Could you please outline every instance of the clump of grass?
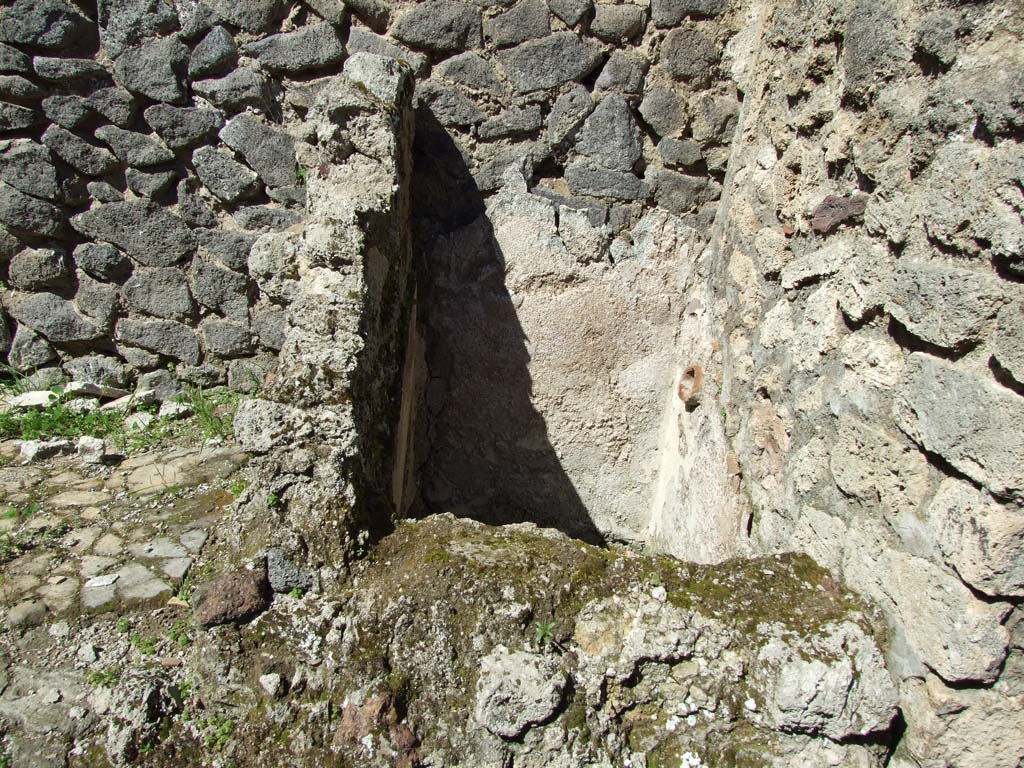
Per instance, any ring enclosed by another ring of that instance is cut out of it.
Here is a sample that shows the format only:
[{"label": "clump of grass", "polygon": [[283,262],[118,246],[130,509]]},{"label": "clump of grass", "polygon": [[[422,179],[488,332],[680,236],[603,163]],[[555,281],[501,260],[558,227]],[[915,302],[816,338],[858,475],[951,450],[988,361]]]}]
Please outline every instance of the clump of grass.
[{"label": "clump of grass", "polygon": [[115,668],[103,671],[97,670],[92,670],[87,673],[86,679],[89,684],[94,687],[113,687],[117,682],[120,676],[120,670]]},{"label": "clump of grass", "polygon": [[24,529],[14,532],[8,532],[0,533],[0,565],[13,561],[23,554],[36,548],[50,546],[63,537],[72,527],[65,523],[53,526],[45,526],[31,530]]},{"label": "clump of grass", "polygon": [[137,649],[141,655],[146,656],[154,655],[156,651],[156,639],[151,637],[143,636],[136,633],[131,636],[130,641],[133,647]]},{"label": "clump of grass", "polygon": [[39,503],[35,502],[31,502],[21,506],[11,503],[4,512],[0,514],[0,518],[7,520],[22,520],[39,512],[41,508]]},{"label": "clump of grass", "polygon": [[240,397],[237,393],[221,388],[205,390],[200,387],[189,387],[182,396],[179,396],[179,401],[188,404],[192,412],[197,426],[206,439],[230,439],[233,435],[233,423]]},{"label": "clump of grass", "polygon": [[32,409],[0,413],[0,439],[11,439],[34,440],[64,437],[71,438],[87,435],[105,438],[113,437],[124,434],[124,414],[119,411],[96,410],[84,413],[70,410],[66,404],[58,399],[46,408]]},{"label": "clump of grass", "polygon": [[168,633],[168,637],[173,643],[182,648],[188,647],[191,643],[191,635],[189,622],[183,619],[178,619],[172,626]]}]

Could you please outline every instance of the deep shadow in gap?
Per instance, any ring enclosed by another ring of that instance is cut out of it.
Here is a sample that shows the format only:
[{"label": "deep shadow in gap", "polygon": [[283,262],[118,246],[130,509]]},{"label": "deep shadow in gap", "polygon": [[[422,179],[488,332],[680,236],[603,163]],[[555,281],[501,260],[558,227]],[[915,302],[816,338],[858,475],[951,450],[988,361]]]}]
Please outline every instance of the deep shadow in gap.
[{"label": "deep shadow in gap", "polygon": [[421,329],[429,378],[418,411],[415,440],[419,496],[412,513],[421,515],[446,512],[492,524],[534,522],[596,545],[605,543],[564,470],[549,439],[543,417],[532,405],[527,340],[505,282],[505,261],[486,215],[484,199],[454,142],[425,106],[417,109],[412,197],[413,243]]}]

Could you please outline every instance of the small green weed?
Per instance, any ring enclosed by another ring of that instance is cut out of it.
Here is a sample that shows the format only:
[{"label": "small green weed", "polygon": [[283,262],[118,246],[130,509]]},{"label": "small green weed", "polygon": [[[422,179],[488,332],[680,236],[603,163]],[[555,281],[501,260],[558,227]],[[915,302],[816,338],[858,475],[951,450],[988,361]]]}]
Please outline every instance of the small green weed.
[{"label": "small green weed", "polygon": [[113,687],[120,678],[120,670],[116,669],[111,669],[103,671],[92,670],[87,673],[86,679],[89,684],[94,687]]},{"label": "small green weed", "polygon": [[116,625],[115,625],[118,632],[125,634],[131,631],[132,625],[130,620],[126,617],[122,617],[117,620]]},{"label": "small green weed", "polygon": [[304,187],[307,185],[308,181],[309,168],[302,166],[298,166],[296,173],[296,180],[298,184]]},{"label": "small green weed", "polygon": [[238,499],[248,486],[248,482],[244,478],[236,477],[229,482],[228,489],[234,498]]},{"label": "small green weed", "polygon": [[280,504],[280,499],[277,494],[270,493],[266,498],[266,506],[271,509],[276,509]]},{"label": "small green weed", "polygon": [[190,624],[187,620],[179,619],[172,626],[168,633],[169,639],[175,644],[183,648],[189,646],[191,642]]},{"label": "small green weed", "polygon": [[206,730],[205,739],[206,745],[211,748],[221,751],[229,740],[234,729],[235,724],[233,720],[214,713],[208,719],[199,721],[201,729]]},{"label": "small green weed", "polygon": [[133,647],[135,647],[141,655],[146,656],[154,655],[156,651],[156,639],[151,637],[147,637],[134,633],[131,637],[130,641]]},{"label": "small green weed", "polygon": [[303,589],[296,587],[288,592],[289,597],[296,599],[300,599],[304,596],[305,592]]},{"label": "small green weed", "polygon": [[1,515],[2,519],[23,519],[35,514],[40,511],[41,507],[37,502],[31,502],[23,506],[18,506],[14,504],[9,504],[7,510]]},{"label": "small green weed", "polygon": [[240,398],[239,394],[223,388],[205,390],[199,387],[189,387],[179,400],[188,404],[192,411],[196,423],[205,439],[229,439],[233,434],[233,420]]},{"label": "small green weed", "polygon": [[553,642],[553,632],[556,624],[555,620],[550,622],[536,622],[535,627],[534,643],[540,648],[544,648]]}]

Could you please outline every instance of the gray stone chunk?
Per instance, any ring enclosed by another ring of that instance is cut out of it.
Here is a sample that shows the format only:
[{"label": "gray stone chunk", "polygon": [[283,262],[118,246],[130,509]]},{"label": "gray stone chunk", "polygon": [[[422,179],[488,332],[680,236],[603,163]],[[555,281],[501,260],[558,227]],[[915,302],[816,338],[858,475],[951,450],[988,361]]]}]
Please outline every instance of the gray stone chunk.
[{"label": "gray stone chunk", "polygon": [[439,52],[459,51],[478,47],[481,42],[481,22],[480,11],[468,4],[454,0],[429,0],[399,14],[390,31],[395,38],[415,48]]},{"label": "gray stone chunk", "polygon": [[474,719],[491,733],[505,739],[518,739],[532,726],[546,721],[556,712],[562,700],[566,683],[565,675],[553,657],[522,651],[511,652],[504,646],[499,645],[488,655],[481,659],[480,672],[475,691]]},{"label": "gray stone chunk", "polygon": [[47,128],[42,137],[42,142],[66,163],[87,176],[100,176],[111,172],[117,165],[117,160],[107,149],[94,146],[76,135],[57,125],[52,125]]},{"label": "gray stone chunk", "polygon": [[89,274],[100,280],[120,283],[130,275],[132,266],[130,261],[126,255],[112,245],[105,243],[82,243],[75,248],[73,254],[76,265]]},{"label": "gray stone chunk", "polygon": [[152,391],[157,401],[162,403],[176,398],[181,393],[181,387],[173,375],[168,370],[157,370],[140,375],[138,381],[138,389]]},{"label": "gray stone chunk", "polygon": [[188,73],[190,78],[197,79],[216,74],[233,66],[237,60],[238,50],[233,36],[222,26],[215,26],[193,50],[189,62]]},{"label": "gray stone chunk", "polygon": [[1019,460],[1024,453],[1024,398],[986,379],[981,379],[946,362],[922,353],[912,353],[909,358],[897,390],[893,413],[897,425],[926,451],[936,454],[965,475],[1000,496],[1024,497],[1024,464]]},{"label": "gray stone chunk", "polygon": [[313,578],[311,573],[308,569],[294,563],[283,549],[275,547],[267,551],[267,567],[268,579],[274,592],[281,593],[286,593],[296,589],[306,591],[313,587]]},{"label": "gray stone chunk", "polygon": [[33,127],[42,122],[40,114],[33,109],[3,102],[0,102],[0,132],[19,131]]},{"label": "gray stone chunk", "polygon": [[279,207],[253,205],[240,207],[232,215],[240,228],[260,232],[277,232],[285,230],[301,221],[303,215],[299,212]]},{"label": "gray stone chunk", "polygon": [[1024,302],[1019,300],[1006,306],[1000,311],[992,341],[994,359],[1000,368],[1019,384],[1024,384]]},{"label": "gray stone chunk", "polygon": [[610,169],[625,171],[631,170],[643,154],[639,128],[625,99],[620,94],[609,94],[598,105],[586,120],[576,142],[576,150],[585,156]]},{"label": "gray stone chunk", "polygon": [[499,115],[484,122],[478,130],[478,136],[483,140],[492,140],[535,131],[541,128],[543,124],[543,119],[539,105],[529,105],[524,107],[512,107]]},{"label": "gray stone chunk", "polygon": [[66,254],[62,251],[46,248],[25,249],[11,259],[8,269],[8,278],[13,287],[28,291],[36,291],[48,288],[57,288],[67,283],[69,275]]},{"label": "gray stone chunk", "polygon": [[193,365],[198,364],[201,357],[199,345],[194,333],[186,326],[172,320],[144,320],[122,319],[116,323],[115,334],[118,341]]},{"label": "gray stone chunk", "polygon": [[932,263],[908,263],[896,272],[886,311],[911,333],[924,341],[948,349],[960,349],[979,340],[989,322],[1009,299],[997,280],[984,273]]},{"label": "gray stone chunk", "polygon": [[503,91],[503,87],[498,78],[493,64],[476,53],[468,52],[447,59],[435,67],[435,73],[442,78],[475,90],[499,93]]},{"label": "gray stone chunk", "polygon": [[[338,26],[343,26],[348,19],[347,3],[342,0],[303,0],[304,4],[320,17],[329,22]],[[384,11],[385,20],[387,16],[387,7],[383,0],[370,0],[365,4],[369,7],[378,6]]]},{"label": "gray stone chunk", "polygon": [[246,161],[269,186],[289,186],[296,182],[297,167],[292,137],[283,131],[269,125],[254,115],[246,112],[231,119],[219,133],[221,140],[244,157]]},{"label": "gray stone chunk", "polygon": [[92,181],[87,184],[87,190],[89,195],[96,200],[103,203],[112,202],[118,202],[123,200],[123,195],[117,189],[107,182],[97,181]]},{"label": "gray stone chunk", "polygon": [[258,193],[261,188],[257,174],[244,165],[236,161],[230,153],[207,146],[198,148],[193,154],[192,161],[200,180],[214,195],[225,202],[232,203]]},{"label": "gray stone chunk", "polygon": [[102,64],[92,59],[45,57],[36,56],[33,60],[33,68],[38,76],[47,81],[60,83],[70,80],[100,78],[107,76],[107,70]]},{"label": "gray stone chunk", "polygon": [[702,26],[694,23],[687,23],[668,33],[660,50],[659,61],[662,67],[676,79],[691,83],[696,87],[707,87],[713,78],[720,56],[716,42],[705,30]]},{"label": "gray stone chunk", "polygon": [[122,295],[127,306],[144,314],[165,319],[183,319],[191,313],[192,302],[187,281],[180,269],[166,267],[136,270],[128,281],[121,287]]},{"label": "gray stone chunk", "polygon": [[653,23],[659,27],[674,27],[686,18],[718,16],[727,9],[727,0],[651,0],[651,14]]},{"label": "gray stone chunk", "polygon": [[14,47],[0,43],[0,72],[7,73],[28,74],[32,73],[31,58]]},{"label": "gray stone chunk", "polygon": [[258,59],[262,68],[269,72],[281,74],[293,74],[311,70],[318,70],[339,63],[345,57],[345,47],[337,29],[328,22],[304,27],[294,32],[271,35],[259,41],[246,45],[243,52]]},{"label": "gray stone chunk", "polygon": [[95,90],[89,95],[88,100],[89,106],[119,128],[130,128],[135,118],[137,106],[137,102],[130,92],[120,86],[114,86]]},{"label": "gray stone chunk", "polygon": [[159,205],[147,202],[121,202],[101,205],[72,218],[72,226],[86,236],[111,243],[121,248],[137,261],[145,266],[171,266],[192,256],[196,248],[196,243],[190,229],[178,218]]},{"label": "gray stone chunk", "polygon": [[271,304],[266,304],[254,309],[252,313],[253,326],[262,345],[274,351],[279,351],[284,344],[287,328],[287,314],[282,308]]},{"label": "gray stone chunk", "polygon": [[49,49],[61,49],[72,45],[84,39],[94,38],[95,33],[89,19],[84,16],[72,5],[62,0],[15,0],[0,13],[0,42],[28,45]]},{"label": "gray stone chunk", "polygon": [[479,109],[474,101],[455,89],[444,87],[432,81],[428,81],[417,87],[417,96],[421,104],[425,104],[436,119],[443,125],[447,127],[463,127],[478,124],[484,121],[485,117],[484,113]]},{"label": "gray stone chunk", "polygon": [[645,90],[644,97],[639,107],[639,111],[644,120],[659,136],[666,137],[676,136],[688,125],[688,118],[685,105],[675,89],[661,85],[654,85]]},{"label": "gray stone chunk", "polygon": [[145,96],[155,101],[177,104],[187,104],[188,96],[182,82],[182,74],[185,70],[189,55],[188,49],[176,36],[148,41],[139,47],[126,50],[114,64],[115,81],[131,92]]},{"label": "gray stone chunk", "polygon": [[429,65],[429,58],[424,54],[412,51],[396,44],[389,40],[367,29],[353,26],[350,30],[347,46],[350,54],[361,53],[367,53],[385,56],[407,63],[417,75],[422,74]]},{"label": "gray stone chunk", "polygon": [[495,47],[506,47],[545,36],[550,33],[549,14],[548,9],[543,0],[521,0],[509,10],[484,22],[484,34]]},{"label": "gray stone chunk", "polygon": [[42,88],[26,78],[19,75],[0,75],[0,98],[16,100],[32,100],[39,99],[43,96],[44,92]]},{"label": "gray stone chunk", "polygon": [[115,59],[127,48],[138,44],[146,39],[173,31],[178,25],[178,17],[172,5],[166,0],[100,0],[98,4],[98,19],[100,30],[100,38],[108,58]]},{"label": "gray stone chunk", "polygon": [[116,286],[94,280],[82,271],[77,274],[78,288],[75,295],[75,305],[79,312],[96,323],[98,327],[107,332],[111,329],[118,305],[118,290]]},{"label": "gray stone chunk", "polygon": [[554,34],[542,39],[527,42],[499,54],[499,60],[515,90],[521,93],[551,88],[584,77],[592,72],[602,61],[600,44],[592,40],[585,40],[570,32]]},{"label": "gray stone chunk", "polygon": [[22,372],[30,371],[45,365],[56,359],[57,355],[55,350],[45,338],[31,329],[26,325],[19,325],[15,332],[7,356],[7,361],[9,365]]},{"label": "gray stone chunk", "polygon": [[289,6],[280,0],[248,0],[241,2],[234,0],[207,0],[207,4],[212,8],[221,19],[248,32],[258,33],[270,30],[285,14]]},{"label": "gray stone chunk", "polygon": [[638,6],[630,4],[614,5],[600,3],[595,6],[595,14],[590,27],[591,33],[600,39],[610,43],[622,43],[639,35],[645,29],[646,17],[644,10]]},{"label": "gray stone chunk", "polygon": [[696,165],[702,161],[701,147],[697,142],[688,139],[684,140],[665,138],[658,143],[657,148],[662,160],[667,166],[680,167],[690,167]]},{"label": "gray stone chunk", "polygon": [[238,69],[221,78],[201,80],[193,83],[194,91],[215,106],[224,110],[237,111],[248,107],[265,108],[269,101],[267,81],[264,76],[249,69]]},{"label": "gray stone chunk", "polygon": [[94,340],[102,335],[102,331],[76,311],[72,303],[52,293],[41,292],[21,296],[14,300],[9,310],[11,315],[21,324],[27,326],[56,343],[80,342]]},{"label": "gray stone chunk", "polygon": [[200,332],[202,336],[205,350],[220,357],[225,358],[237,357],[252,354],[255,350],[252,334],[247,326],[231,321],[211,318],[203,321],[200,326]]},{"label": "gray stone chunk", "polygon": [[0,155],[0,179],[9,185],[29,195],[50,200],[56,200],[61,192],[56,170],[52,162],[49,149],[31,140],[15,140]]},{"label": "gray stone chunk", "polygon": [[243,273],[247,271],[248,255],[258,236],[254,233],[238,231],[228,231],[220,229],[200,229],[195,232],[201,248],[224,265],[235,271]]},{"label": "gray stone chunk", "polygon": [[13,232],[18,232],[49,237],[59,237],[64,231],[63,222],[65,217],[61,209],[49,203],[26,194],[4,183],[0,183],[0,223]]},{"label": "gray stone chunk", "polygon": [[162,104],[158,104],[145,109],[144,116],[147,123],[171,149],[178,150],[196,145],[213,138],[224,124],[224,114],[218,110],[186,107],[178,107]]},{"label": "gray stone chunk", "polygon": [[56,95],[45,98],[42,102],[42,108],[45,115],[48,120],[69,129],[76,128],[86,121],[93,113],[88,101],[83,97],[75,95]]},{"label": "gray stone chunk", "polygon": [[676,214],[688,213],[711,201],[718,199],[722,190],[718,183],[706,176],[691,176],[664,169],[648,169],[646,179],[658,205]]},{"label": "gray stone chunk", "polygon": [[[69,376],[75,381],[106,387],[124,389],[130,379],[130,373],[119,358],[101,355],[91,355],[67,361],[64,366]],[[149,388],[140,385],[138,389],[143,390]]]},{"label": "gray stone chunk", "polygon": [[595,90],[612,90],[627,94],[641,94],[646,68],[646,61],[632,54],[617,50],[612,52],[595,84]]},{"label": "gray stone chunk", "polygon": [[731,140],[735,128],[740,105],[738,101],[730,96],[712,95],[701,95],[691,101],[690,110],[692,119],[691,134],[694,139],[704,145],[713,144],[728,144]]},{"label": "gray stone chunk", "polygon": [[579,23],[583,18],[592,9],[593,5],[592,0],[548,0],[549,7],[553,13],[570,27],[572,27]]},{"label": "gray stone chunk", "polygon": [[557,147],[567,140],[572,139],[586,118],[594,110],[594,104],[588,90],[583,85],[578,85],[559,96],[552,107],[548,121],[548,140],[551,145]]},{"label": "gray stone chunk", "polygon": [[179,183],[177,193],[178,203],[177,210],[178,214],[185,223],[192,228],[203,228],[214,227],[218,225],[218,219],[210,204],[198,194],[201,184],[197,177],[189,175]]},{"label": "gray stone chunk", "polygon": [[144,134],[126,130],[110,125],[106,125],[97,129],[95,135],[112,149],[114,153],[122,162],[135,167],[143,167],[162,164],[174,160],[174,154],[155,137]]},{"label": "gray stone chunk", "polygon": [[623,200],[635,200],[644,198],[648,195],[647,185],[637,177],[631,173],[609,169],[586,161],[574,161],[566,168],[565,177],[572,194],[606,197]]},{"label": "gray stone chunk", "polygon": [[219,312],[227,318],[246,321],[248,312],[248,281],[245,276],[222,267],[204,258],[198,258],[193,261],[191,272],[192,293],[198,303],[208,308]]},{"label": "gray stone chunk", "polygon": [[127,187],[138,195],[148,198],[157,198],[166,195],[173,187],[178,178],[177,172],[173,170],[159,171],[143,171],[132,168],[128,168],[125,173]]}]

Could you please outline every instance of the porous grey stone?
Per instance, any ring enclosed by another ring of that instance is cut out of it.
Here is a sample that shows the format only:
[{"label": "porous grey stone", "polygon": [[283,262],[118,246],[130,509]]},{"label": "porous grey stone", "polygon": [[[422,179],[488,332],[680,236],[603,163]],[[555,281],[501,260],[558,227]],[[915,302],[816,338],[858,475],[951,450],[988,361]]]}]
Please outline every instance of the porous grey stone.
[{"label": "porous grey stone", "polygon": [[584,86],[578,85],[560,96],[554,101],[548,120],[548,140],[551,145],[557,147],[566,141],[574,138],[579,128],[587,117],[595,108],[590,94]]},{"label": "porous grey stone", "polygon": [[278,232],[283,231],[297,224],[303,219],[300,212],[284,208],[265,205],[241,206],[233,212],[232,216],[240,228],[260,232]]},{"label": "porous grey stone", "polygon": [[147,123],[171,149],[178,150],[194,146],[212,139],[224,124],[224,114],[218,110],[188,107],[176,107],[164,104],[158,104],[145,109],[144,116]]},{"label": "porous grey stone", "polygon": [[688,117],[685,104],[677,93],[676,89],[662,85],[652,85],[645,90],[643,99],[639,107],[639,111],[644,120],[659,136],[666,137],[676,136],[688,125]]},{"label": "porous grey stone", "polygon": [[635,37],[641,33],[645,27],[646,15],[643,9],[636,5],[630,4],[614,5],[606,3],[598,3],[595,7],[595,14],[590,26],[591,33],[598,38],[610,43],[622,43]]},{"label": "porous grey stone", "polygon": [[480,672],[475,692],[474,719],[492,734],[505,739],[518,739],[533,726],[546,721],[556,712],[562,700],[566,684],[565,675],[553,657],[522,651],[510,651],[507,647],[500,645],[480,660]]},{"label": "porous grey stone", "polygon": [[708,87],[713,77],[720,56],[716,42],[703,25],[687,22],[668,33],[660,48],[659,62],[664,69],[675,78],[692,84],[696,88]]},{"label": "porous grey stone", "polygon": [[740,106],[738,101],[729,95],[710,95],[704,94],[690,101],[691,133],[693,139],[704,145],[713,144],[728,144],[734,131]]},{"label": "porous grey stone", "polygon": [[156,138],[148,135],[126,130],[110,125],[106,125],[97,129],[95,135],[109,146],[120,160],[128,165],[135,167],[144,167],[162,164],[174,160],[174,154]]},{"label": "porous grey stone", "polygon": [[88,103],[92,109],[120,128],[130,128],[135,119],[137,108],[137,102],[134,96],[126,89],[118,86],[113,86],[92,91],[88,98]]},{"label": "porous grey stone", "polygon": [[989,380],[980,378],[949,363],[922,353],[914,353],[909,356],[896,392],[893,415],[897,425],[913,440],[930,453],[936,454],[965,475],[1000,496],[1024,497],[1024,464],[1020,460],[1024,447],[1024,399]]},{"label": "porous grey stone", "polygon": [[52,125],[47,128],[42,137],[42,142],[66,163],[87,176],[100,176],[111,172],[117,165],[117,161],[113,154],[103,148],[94,146],[71,132],[57,125]]},{"label": "porous grey stone", "polygon": [[885,303],[886,311],[913,335],[929,343],[948,349],[958,349],[979,341],[987,325],[1009,299],[997,280],[982,272],[950,267],[942,264],[910,262],[896,272],[889,300]]},{"label": "porous grey stone", "polygon": [[287,328],[287,314],[282,308],[272,304],[264,304],[253,309],[252,314],[252,323],[262,345],[274,351],[279,351],[284,344]]},{"label": "porous grey stone", "polygon": [[189,54],[188,48],[176,37],[149,40],[140,46],[124,51],[114,64],[114,77],[116,82],[131,92],[145,96],[155,101],[177,104],[186,104],[188,99],[187,92],[183,85],[183,74],[187,66]]},{"label": "porous grey stone", "polygon": [[917,30],[915,41],[915,46],[918,52],[932,58],[941,66],[948,68],[956,61],[958,49],[957,40],[960,20],[957,14],[949,10],[943,9],[926,14]]},{"label": "porous grey stone", "polygon": [[191,272],[192,293],[198,303],[219,312],[229,319],[246,320],[248,310],[248,282],[245,276],[222,267],[204,258],[198,258],[193,261]]},{"label": "porous grey stone", "polygon": [[34,109],[4,102],[0,102],[0,131],[19,131],[34,127],[42,122],[42,116]]},{"label": "porous grey stone", "polygon": [[181,388],[176,378],[169,371],[161,369],[141,374],[138,380],[138,389],[152,391],[156,400],[161,403],[171,401],[181,393]]},{"label": "porous grey stone", "polygon": [[691,167],[700,163],[703,159],[700,146],[697,142],[689,139],[681,140],[670,138],[664,138],[658,143],[657,148],[662,160],[667,166],[682,167]]},{"label": "porous grey stone", "polygon": [[243,4],[232,0],[207,0],[210,6],[221,19],[248,32],[256,33],[265,32],[272,28],[286,13],[287,5],[281,0],[247,0]]},{"label": "porous grey stone", "polygon": [[228,373],[227,377],[228,387],[233,391],[248,394],[254,394],[262,390],[268,377],[276,368],[276,357],[265,355],[254,357],[246,357],[233,359],[228,362]]},{"label": "porous grey stone", "polygon": [[69,275],[66,256],[63,251],[47,248],[25,249],[11,259],[8,270],[8,277],[13,287],[28,291],[34,291],[59,287],[67,283]]},{"label": "porous grey stone", "polygon": [[329,23],[322,23],[303,27],[296,31],[269,36],[261,40],[246,45],[244,51],[247,55],[255,57],[266,71],[281,74],[294,74],[306,71],[322,69],[338,63],[345,57],[344,43],[337,29]]},{"label": "porous grey stone", "polygon": [[645,177],[658,205],[676,214],[691,212],[701,206],[718,198],[721,190],[717,182],[705,176],[693,176],[679,173],[665,169],[649,169]]},{"label": "porous grey stone", "polygon": [[642,153],[639,129],[624,98],[618,94],[608,94],[597,106],[584,123],[576,142],[576,151],[611,170],[630,171],[640,158]]},{"label": "porous grey stone", "polygon": [[538,130],[543,126],[543,118],[540,107],[536,104],[523,107],[511,107],[497,116],[488,120],[481,124],[478,130],[478,135],[481,140],[492,140],[509,137]]},{"label": "porous grey stone", "polygon": [[76,129],[92,116],[93,112],[86,98],[76,95],[55,95],[44,98],[41,105],[47,119],[59,125],[69,129]]},{"label": "porous grey stone", "polygon": [[310,433],[306,413],[288,405],[256,398],[246,398],[239,406],[236,412],[234,422],[235,435],[238,442],[245,450],[264,453],[280,446],[294,443]]},{"label": "porous grey stone", "polygon": [[49,237],[59,237],[63,232],[64,214],[57,206],[26,194],[5,183],[0,183],[0,221],[9,231]]},{"label": "porous grey stone", "polygon": [[225,202],[232,203],[258,193],[261,188],[257,174],[244,165],[236,161],[230,153],[207,146],[194,150],[192,158],[194,167],[201,181],[214,195]]},{"label": "porous grey stone", "polygon": [[189,61],[188,72],[190,78],[197,79],[222,72],[232,67],[237,60],[238,50],[233,36],[222,26],[215,26],[193,50]]},{"label": "porous grey stone", "polygon": [[429,0],[405,11],[398,16],[390,30],[392,36],[413,47],[431,51],[444,52],[460,51],[480,46],[481,39],[481,20],[480,11],[469,4],[455,0]]},{"label": "porous grey stone", "polygon": [[613,90],[625,94],[633,95],[641,93],[647,65],[645,60],[633,54],[622,51],[615,50],[610,55],[595,84],[595,90]]},{"label": "porous grey stone", "polygon": [[0,75],[0,98],[9,99],[17,101],[27,101],[41,99],[45,92],[42,88],[26,78],[19,75]]},{"label": "porous grey stone", "polygon": [[73,255],[77,266],[97,279],[110,282],[123,282],[131,272],[131,263],[127,256],[114,246],[106,243],[84,243],[76,246]]},{"label": "porous grey stone", "polygon": [[910,51],[906,40],[899,32],[901,25],[896,4],[882,0],[862,0],[853,7],[845,25],[842,58],[844,95],[854,103],[863,104],[870,100],[878,86],[908,64],[910,60]]},{"label": "porous grey stone", "polygon": [[98,181],[92,181],[87,184],[87,190],[89,195],[96,200],[102,203],[113,202],[118,202],[123,200],[123,194],[110,184],[106,182]]},{"label": "porous grey stone", "polygon": [[36,56],[33,60],[33,67],[37,75],[44,80],[52,82],[65,82],[69,80],[102,78],[107,76],[107,70],[102,64],[92,59],[45,57]]},{"label": "porous grey stone", "polygon": [[136,270],[130,279],[125,282],[121,290],[127,306],[144,314],[165,319],[182,319],[188,316],[192,309],[192,302],[187,281],[179,268],[163,267]]},{"label": "porous grey stone", "polygon": [[562,32],[537,40],[529,41],[511,49],[499,53],[499,60],[515,90],[520,93],[552,88],[587,76],[599,65],[602,59],[600,46],[595,40],[583,39],[571,32]]},{"label": "porous grey stone", "polygon": [[128,168],[125,173],[127,187],[137,195],[148,198],[158,198],[167,194],[173,187],[178,178],[177,172],[173,170],[159,171],[143,171],[132,168]]},{"label": "porous grey stone", "polygon": [[102,335],[102,331],[76,311],[72,303],[54,294],[45,292],[38,292],[33,294],[23,295],[11,302],[9,312],[19,323],[28,327],[43,335],[49,340],[55,343],[81,342],[94,340]]},{"label": "porous grey stone", "polygon": [[194,255],[197,243],[189,228],[178,218],[162,207],[149,202],[123,202],[102,205],[71,218],[72,226],[86,236],[111,243],[119,247],[140,263],[147,266],[171,266]]},{"label": "porous grey stone", "polygon": [[0,15],[0,41],[49,49],[60,49],[68,47],[81,40],[95,39],[95,32],[89,20],[72,5],[62,0],[14,0]]},{"label": "porous grey stone", "polygon": [[0,43],[0,72],[7,73],[28,74],[32,73],[31,58],[16,48],[6,44]]},{"label": "porous grey stone", "polygon": [[566,166],[565,177],[572,194],[605,197],[623,200],[635,200],[645,198],[648,193],[647,185],[632,173],[610,169],[584,161],[575,161]]},{"label": "porous grey stone", "polygon": [[57,199],[61,191],[56,169],[53,164],[50,151],[46,147],[29,140],[16,140],[0,153],[0,179],[7,184],[27,194],[52,201]]},{"label": "porous grey stone", "polygon": [[491,93],[500,93],[503,89],[502,85],[498,78],[493,64],[474,52],[467,52],[449,58],[437,65],[435,72],[439,77],[475,90],[485,91]]},{"label": "porous grey stone", "polygon": [[495,47],[505,47],[518,44],[528,40],[546,36],[550,33],[549,12],[543,0],[522,0],[503,13],[485,20],[483,28],[484,34]]},{"label": "porous grey stone", "polygon": [[727,0],[651,0],[651,17],[654,24],[659,27],[674,27],[687,18],[713,17],[721,14],[727,9]]},{"label": "porous grey stone", "polygon": [[200,326],[200,330],[205,351],[223,358],[238,357],[253,354],[255,347],[251,332],[247,326],[231,321],[211,318],[203,321]]},{"label": "porous grey stone", "polygon": [[123,318],[116,322],[115,335],[118,341],[193,365],[198,364],[201,357],[199,344],[193,331],[183,324],[169,320],[139,320]]},{"label": "porous grey stone", "polygon": [[305,208],[307,200],[307,192],[305,187],[297,185],[289,187],[279,187],[268,189],[267,194],[271,200],[280,203],[286,207],[300,210]]},{"label": "porous grey stone", "polygon": [[178,204],[177,209],[178,214],[187,225],[193,228],[206,228],[218,226],[218,219],[210,204],[198,193],[201,188],[201,183],[197,177],[190,174],[179,182],[177,193]]},{"label": "porous grey stone", "polygon": [[996,327],[993,337],[993,357],[1000,368],[1019,384],[1024,384],[1024,302],[1017,300],[1004,307],[999,313]]},{"label": "porous grey stone", "polygon": [[100,0],[97,5],[101,42],[108,57],[115,59],[127,48],[138,44],[146,39],[173,31],[178,25],[178,18],[172,4],[166,0]]},{"label": "porous grey stone", "polygon": [[182,383],[198,387],[206,388],[224,385],[226,381],[226,372],[224,366],[216,361],[208,361],[196,366],[188,365],[177,365],[175,371]]},{"label": "porous grey stone", "polygon": [[426,105],[431,113],[441,125],[448,127],[463,127],[478,124],[484,121],[486,117],[474,101],[455,89],[442,86],[433,81],[427,81],[417,87],[417,97],[421,104]]},{"label": "porous grey stone", "polygon": [[111,388],[124,389],[131,377],[131,373],[118,358],[102,355],[87,355],[89,356],[75,358],[67,361],[64,366],[68,374],[75,381]]},{"label": "porous grey stone", "polygon": [[274,592],[285,593],[295,590],[309,591],[313,586],[313,577],[311,572],[306,568],[295,563],[282,548],[276,547],[267,550],[267,572],[270,585]]},{"label": "porous grey stone", "polygon": [[593,0],[548,0],[549,9],[568,26],[572,27],[579,23],[593,8]]},{"label": "porous grey stone", "polygon": [[244,157],[246,161],[268,186],[289,186],[295,183],[297,176],[297,165],[295,157],[294,142],[291,136],[279,129],[273,127],[250,113],[243,113],[230,120],[219,133],[221,140]]},{"label": "porous grey stone", "polygon": [[47,364],[57,357],[56,351],[45,338],[25,325],[20,325],[16,329],[7,354],[7,363],[21,372],[27,372]]},{"label": "porous grey stone", "polygon": [[422,74],[429,65],[429,57],[424,54],[407,49],[367,29],[359,27],[351,27],[347,45],[350,54],[363,53],[386,56],[407,63],[417,75]]},{"label": "porous grey stone", "polygon": [[227,267],[238,272],[246,272],[248,256],[253,244],[258,237],[255,233],[217,229],[202,229],[195,232],[197,238],[201,248]]},{"label": "porous grey stone", "polygon": [[106,333],[110,330],[118,308],[118,286],[94,280],[83,271],[79,271],[77,276],[78,288],[75,294],[74,303],[79,312],[92,321]]}]

